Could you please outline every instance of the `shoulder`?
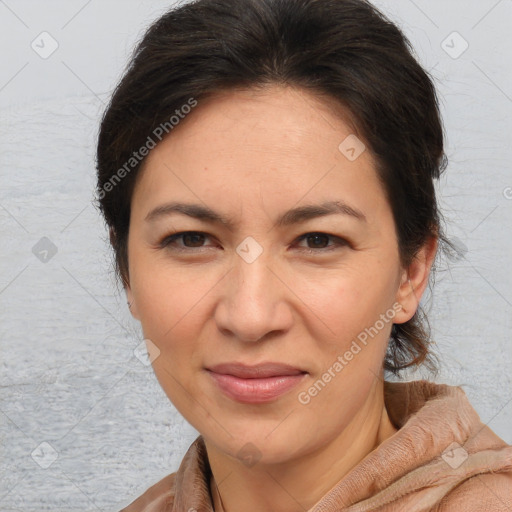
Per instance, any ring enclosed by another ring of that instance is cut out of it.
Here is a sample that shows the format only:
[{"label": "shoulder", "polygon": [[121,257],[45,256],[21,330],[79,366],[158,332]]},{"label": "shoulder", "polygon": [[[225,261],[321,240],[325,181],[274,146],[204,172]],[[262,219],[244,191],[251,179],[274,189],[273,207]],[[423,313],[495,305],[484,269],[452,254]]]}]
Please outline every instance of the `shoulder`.
[{"label": "shoulder", "polygon": [[434,512],[458,512],[462,510],[466,512],[478,512],[485,510],[496,512],[509,512],[512,508],[512,471],[501,473],[486,473],[473,476],[459,485],[443,498]]},{"label": "shoulder", "polygon": [[136,499],[129,505],[121,510],[120,512],[170,512],[173,506],[175,493],[175,487],[176,473],[168,475],[146,490],[141,496]]}]

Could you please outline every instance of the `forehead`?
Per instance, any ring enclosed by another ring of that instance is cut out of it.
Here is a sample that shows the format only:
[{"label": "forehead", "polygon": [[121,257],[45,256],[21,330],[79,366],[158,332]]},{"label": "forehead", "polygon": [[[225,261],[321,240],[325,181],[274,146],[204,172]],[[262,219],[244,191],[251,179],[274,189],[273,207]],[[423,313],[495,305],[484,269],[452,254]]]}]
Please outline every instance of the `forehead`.
[{"label": "forehead", "polygon": [[[167,138],[176,137],[178,133],[185,139],[193,136],[192,132],[201,131],[203,136],[207,130],[214,138],[230,131],[238,132],[241,128],[252,129],[259,142],[263,135],[273,132],[271,139],[282,147],[284,141],[293,142],[293,138],[302,135],[314,142],[333,136],[337,138],[344,134],[355,134],[362,139],[350,110],[339,102],[325,95],[320,95],[299,87],[272,84],[259,87],[239,88],[214,92],[200,99],[197,106],[176,125]],[[251,138],[247,138],[244,143],[250,147]],[[276,129],[281,136],[275,139]],[[180,132],[189,131],[185,135]]]},{"label": "forehead", "polygon": [[[303,199],[308,203],[319,200],[337,200],[336,191],[341,195],[350,195],[357,202],[376,194],[383,194],[370,151],[356,135],[350,117],[342,117],[343,108],[302,89],[274,86],[261,89],[246,89],[221,92],[199,101],[197,105],[147,157],[134,195],[150,203],[185,197],[201,201],[213,207],[221,202],[234,204],[239,197],[238,209],[266,206],[275,209],[280,205],[290,207]],[[347,154],[347,144],[361,154]]]}]

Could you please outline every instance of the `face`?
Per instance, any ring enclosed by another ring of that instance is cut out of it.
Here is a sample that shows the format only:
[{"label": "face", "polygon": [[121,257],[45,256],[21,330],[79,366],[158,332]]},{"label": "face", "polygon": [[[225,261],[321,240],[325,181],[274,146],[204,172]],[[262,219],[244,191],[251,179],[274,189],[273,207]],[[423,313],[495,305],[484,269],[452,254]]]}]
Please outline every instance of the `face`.
[{"label": "face", "polygon": [[[403,297],[407,276],[400,264],[393,216],[369,150],[363,150],[350,128],[328,103],[302,90],[273,86],[266,89],[222,93],[201,102],[149,155],[133,193],[128,244],[129,272],[128,296],[133,315],[141,321],[144,335],[160,352],[152,364],[161,386],[181,414],[205,437],[226,453],[235,456],[246,443],[254,444],[267,462],[285,461],[322,446],[340,432],[366,401],[381,371],[392,323],[407,321],[414,312]],[[296,370],[286,377],[279,368],[272,377],[253,379],[230,377],[228,370],[210,371],[216,364],[235,363],[251,366],[269,362],[285,364]],[[176,208],[176,202],[190,206]]]}]

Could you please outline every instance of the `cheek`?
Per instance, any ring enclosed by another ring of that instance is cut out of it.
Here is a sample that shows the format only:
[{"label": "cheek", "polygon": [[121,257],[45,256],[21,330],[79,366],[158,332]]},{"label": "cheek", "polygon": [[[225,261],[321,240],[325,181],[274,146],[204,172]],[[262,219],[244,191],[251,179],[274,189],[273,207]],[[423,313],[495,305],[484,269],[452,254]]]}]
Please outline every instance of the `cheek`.
[{"label": "cheek", "polygon": [[214,275],[204,272],[199,275],[186,267],[181,268],[168,262],[164,253],[156,254],[134,245],[130,254],[130,283],[137,307],[137,312],[145,334],[149,338],[153,337],[165,343],[167,339],[182,339],[175,334],[178,330],[183,330],[185,325],[190,331],[193,320],[197,315],[203,301],[214,284]]},{"label": "cheek", "polygon": [[190,408],[190,390],[194,388],[194,372],[201,362],[200,347],[196,341],[200,338],[200,329],[205,320],[199,320],[207,313],[204,308],[206,304],[205,297],[210,286],[207,279],[190,281],[185,273],[156,266],[153,261],[146,265],[140,260],[133,266],[132,287],[137,303],[138,313],[144,336],[157,346],[159,353],[152,363],[155,375],[171,402],[180,410]]},{"label": "cheek", "polygon": [[313,277],[302,277],[301,281],[296,280],[294,286],[310,308],[327,327],[328,339],[334,343],[345,343],[355,337],[365,328],[370,326],[384,313],[392,306],[395,294],[395,279],[391,271],[367,259],[359,265],[348,268],[341,268]]}]

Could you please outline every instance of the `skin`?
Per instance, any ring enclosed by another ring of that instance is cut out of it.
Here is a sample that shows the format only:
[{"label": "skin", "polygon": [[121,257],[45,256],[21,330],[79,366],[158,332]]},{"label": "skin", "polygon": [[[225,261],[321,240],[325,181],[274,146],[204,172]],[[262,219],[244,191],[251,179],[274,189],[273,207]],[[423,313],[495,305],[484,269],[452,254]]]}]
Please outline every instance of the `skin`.
[{"label": "skin", "polygon": [[[308,404],[299,403],[298,394],[308,390],[349,348],[358,335],[399,303],[400,307],[392,321],[399,324],[412,318],[424,291],[437,246],[434,237],[427,242],[407,269],[401,267],[393,217],[369,149],[351,162],[337,147],[353,130],[331,103],[300,89],[272,85],[265,88],[223,92],[201,102],[148,156],[133,193],[128,244],[129,271],[127,293],[133,316],[141,321],[144,335],[160,351],[152,366],[165,393],[185,419],[203,435],[215,481],[225,510],[296,512],[309,509],[374,448],[397,431],[389,419],[383,399],[383,362],[392,323],[388,322]],[[299,386],[267,404],[244,404],[227,397],[217,387],[204,367],[232,361],[254,364],[270,361],[288,363],[309,373]],[[347,214],[331,214],[280,228],[275,219],[290,208],[333,200],[342,201],[365,214],[365,222]],[[172,201],[205,205],[234,221],[232,228],[179,214],[160,215],[149,222],[146,218],[154,208]],[[238,255],[235,249],[250,235],[264,250],[251,264]],[[160,242],[171,234],[187,231],[202,232],[206,237],[192,240],[182,237],[166,248]],[[249,442],[258,462],[249,465],[236,454]],[[311,232],[333,235],[317,241],[300,237]]]}]

